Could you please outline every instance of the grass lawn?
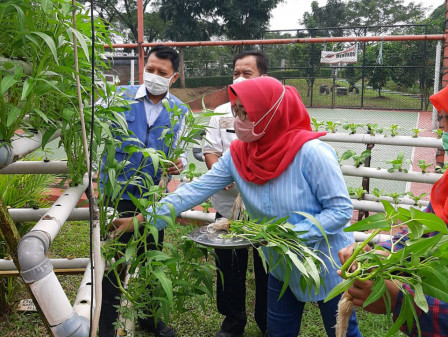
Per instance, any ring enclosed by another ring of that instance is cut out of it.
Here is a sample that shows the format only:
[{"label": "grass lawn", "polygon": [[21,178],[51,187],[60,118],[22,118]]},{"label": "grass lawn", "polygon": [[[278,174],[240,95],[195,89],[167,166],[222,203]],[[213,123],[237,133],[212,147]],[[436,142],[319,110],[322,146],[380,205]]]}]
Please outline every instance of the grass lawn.
[{"label": "grass lawn", "polygon": [[[14,309],[20,299],[29,298],[20,279],[15,279],[16,285],[13,296],[12,308],[8,311],[0,314],[0,335],[5,336],[48,336],[36,312],[19,312]],[[173,315],[170,325],[176,329],[179,337],[213,337],[220,326],[222,319],[216,308],[215,299],[210,299],[207,303],[207,308],[205,313],[200,310],[198,305],[191,303],[191,312],[178,317]],[[72,222],[64,225],[60,233],[52,244],[50,253],[50,257],[65,257],[69,256],[84,257],[88,256],[89,249],[88,238],[88,224],[84,222]],[[386,316],[370,314],[357,309],[358,319],[363,337],[385,336],[390,323]],[[306,305],[300,336],[304,337],[324,337],[325,333],[318,308],[314,302]],[[247,300],[248,322],[244,337],[257,337],[261,335],[255,323],[253,316],[255,286],[251,266],[248,270]],[[82,277],[81,275],[58,276],[69,298],[72,302],[76,296],[76,292]],[[175,228],[168,228],[165,239],[175,243],[180,236],[188,234],[192,228],[188,226],[179,226]],[[134,332],[136,337],[151,337],[152,335],[138,329]],[[392,336],[396,337],[405,335],[400,333]]]},{"label": "grass lawn", "polygon": [[[379,91],[366,87],[364,93],[364,104],[363,108],[368,109],[388,109],[393,110],[398,109],[417,110],[421,110],[421,101],[419,97],[402,93],[392,92],[385,90],[381,91],[381,96],[377,95]],[[323,95],[319,93],[319,87],[324,84],[331,88],[333,83],[331,78],[316,78],[314,83],[313,92],[313,107],[331,107],[332,95]],[[358,94],[350,93],[347,95],[335,95],[335,107],[340,108],[360,108],[361,104],[361,89]],[[285,84],[293,86],[297,89],[305,106],[309,107],[311,103],[311,95],[308,95],[308,87],[305,79],[286,79]],[[346,81],[336,80],[335,83],[348,89],[349,85]]]}]

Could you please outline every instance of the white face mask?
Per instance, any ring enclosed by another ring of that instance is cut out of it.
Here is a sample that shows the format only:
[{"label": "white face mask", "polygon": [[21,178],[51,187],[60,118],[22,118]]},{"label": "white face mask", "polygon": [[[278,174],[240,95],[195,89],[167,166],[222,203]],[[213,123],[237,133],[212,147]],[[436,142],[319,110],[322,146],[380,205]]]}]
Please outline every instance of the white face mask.
[{"label": "white face mask", "polygon": [[242,76],[239,77],[233,80],[233,84],[236,84],[241,82],[247,80],[247,78],[245,78]]},{"label": "white face mask", "polygon": [[167,92],[168,92],[170,85],[171,80],[174,76],[176,74],[173,74],[170,78],[166,78],[161,76],[150,73],[149,73],[145,71],[143,74],[144,83],[146,88],[150,94],[155,95],[161,95]]}]

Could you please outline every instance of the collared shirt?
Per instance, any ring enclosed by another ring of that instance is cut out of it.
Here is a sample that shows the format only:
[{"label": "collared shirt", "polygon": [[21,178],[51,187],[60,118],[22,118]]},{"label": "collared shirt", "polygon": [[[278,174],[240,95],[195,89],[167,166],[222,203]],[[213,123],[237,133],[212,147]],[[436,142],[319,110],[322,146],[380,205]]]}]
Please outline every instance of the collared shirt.
[{"label": "collared shirt", "polygon": [[[331,146],[318,140],[312,140],[305,143],[285,171],[279,176],[262,185],[255,184],[244,180],[238,173],[232,159],[230,151],[225,152],[218,162],[213,165],[212,169],[198,179],[183,186],[163,200],[163,205],[158,209],[157,214],[162,215],[170,215],[170,208],[165,204],[169,203],[174,206],[176,215],[183,211],[201,203],[215,193],[234,181],[238,186],[246,208],[252,219],[261,219],[265,217],[273,217],[278,218],[289,217],[289,222],[295,226],[296,230],[306,232],[301,237],[307,240],[307,245],[320,251],[328,271],[322,270],[321,274],[325,288],[321,287],[316,294],[302,291],[300,285],[300,272],[295,267],[292,271],[289,285],[297,299],[304,302],[309,301],[323,300],[331,289],[343,280],[337,275],[338,267],[331,264],[324,254],[329,255],[329,249],[320,231],[312,222],[296,212],[301,211],[313,215],[323,227],[330,243],[332,256],[336,257],[338,251],[354,242],[353,234],[342,231],[348,225],[353,213],[353,209],[335,152]],[[280,280],[284,280],[284,274],[279,267],[270,272]],[[158,229],[164,228],[167,224],[158,217],[156,224]],[[153,210],[148,209],[150,215]]]},{"label": "collared shirt", "polygon": [[[144,104],[144,108],[145,110],[148,127],[152,126],[159,116],[163,109],[163,102],[162,104],[163,99],[169,99],[170,96],[169,91],[166,93],[165,97],[156,104],[155,105],[148,96],[146,88],[144,84],[138,88],[135,96],[135,100],[143,100]],[[178,146],[177,145],[177,141],[182,134],[185,127],[185,120],[184,117],[181,121],[179,129],[177,133],[176,141],[174,143],[174,147]],[[185,168],[187,164],[187,151],[186,151],[179,156]]]},{"label": "collared shirt", "polygon": [[[234,118],[231,112],[231,104],[229,102],[217,107],[214,112],[221,114],[216,116],[212,116],[210,120],[206,135],[206,139],[202,151],[203,154],[213,154],[219,157],[221,157],[225,151],[229,150],[231,142],[237,138],[234,129]],[[234,202],[239,193],[238,188],[235,184],[233,187],[228,190],[222,190],[218,192],[211,197],[212,205],[221,215],[227,218],[231,218],[232,216]]]}]

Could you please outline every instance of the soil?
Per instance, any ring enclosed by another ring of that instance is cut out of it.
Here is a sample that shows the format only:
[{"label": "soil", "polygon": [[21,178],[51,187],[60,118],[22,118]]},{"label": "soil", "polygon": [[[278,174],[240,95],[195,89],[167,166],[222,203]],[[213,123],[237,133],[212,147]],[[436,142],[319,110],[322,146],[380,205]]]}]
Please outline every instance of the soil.
[{"label": "soil", "polygon": [[172,88],[171,87],[170,92],[182,101],[186,103],[190,102],[198,98],[201,98],[217,90],[222,89],[222,87],[218,87],[206,86],[207,87],[189,88]]}]

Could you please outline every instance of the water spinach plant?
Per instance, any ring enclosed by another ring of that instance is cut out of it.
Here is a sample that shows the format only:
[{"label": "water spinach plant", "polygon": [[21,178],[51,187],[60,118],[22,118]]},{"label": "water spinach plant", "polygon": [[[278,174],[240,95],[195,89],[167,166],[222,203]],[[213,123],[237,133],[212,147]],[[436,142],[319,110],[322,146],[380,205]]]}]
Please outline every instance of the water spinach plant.
[{"label": "water spinach plant", "polygon": [[[345,279],[330,292],[325,300],[327,301],[350,288],[356,280],[363,281],[369,280],[373,282],[372,292],[364,303],[364,307],[382,298],[389,314],[391,310],[392,304],[385,282],[392,282],[403,295],[402,305],[397,319],[388,332],[387,337],[398,331],[402,325],[406,323],[409,330],[416,324],[419,337],[421,333],[416,308],[420,308],[424,312],[428,312],[428,304],[424,295],[428,295],[448,303],[448,230],[446,224],[434,214],[425,212],[412,208],[408,210],[399,207],[395,209],[388,201],[381,200],[386,212],[375,214],[360,221],[345,229],[345,231],[371,231],[369,237],[363,242],[356,245],[352,255],[341,268],[341,276]],[[390,242],[392,248],[390,251],[380,246],[375,246],[374,251],[365,249],[373,238],[383,231],[392,231],[395,227],[403,225],[408,225],[408,234]],[[396,250],[400,245],[404,245],[402,249]]]},{"label": "water spinach plant", "polygon": [[[331,256],[325,256],[322,259],[322,254],[307,246],[305,240],[301,239],[300,235],[305,233],[294,230],[295,226],[287,222],[288,218],[251,220],[247,214],[242,220],[230,220],[229,234],[225,235],[225,237],[243,238],[251,242],[257,249],[266,270],[271,270],[279,266],[285,270],[285,277],[280,296],[285,292],[289,284],[291,273],[294,267],[298,269],[301,273],[300,284],[302,291],[311,293],[313,291],[318,292],[323,283],[320,274],[327,268],[324,259],[328,259],[329,264],[334,262]],[[303,212],[297,212],[311,221],[320,230],[329,247],[328,240],[324,230],[320,223],[315,218],[308,214]]]}]

